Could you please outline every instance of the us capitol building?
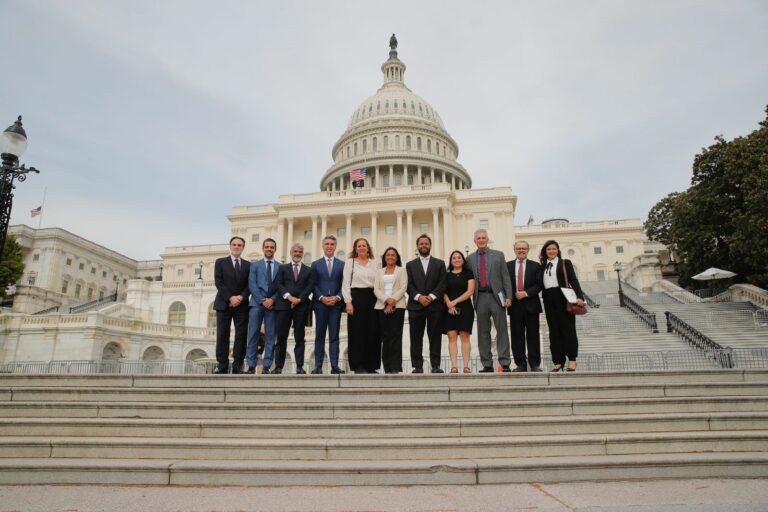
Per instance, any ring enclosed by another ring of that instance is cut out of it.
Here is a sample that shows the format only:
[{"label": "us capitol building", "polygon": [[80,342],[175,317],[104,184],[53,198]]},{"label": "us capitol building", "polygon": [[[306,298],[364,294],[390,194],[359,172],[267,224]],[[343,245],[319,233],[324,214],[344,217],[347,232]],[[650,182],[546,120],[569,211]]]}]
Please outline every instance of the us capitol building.
[{"label": "us capitol building", "polygon": [[[661,277],[654,264],[657,248],[647,243],[640,218],[575,223],[561,217],[536,224],[515,225],[516,196],[508,185],[473,190],[471,174],[458,161],[459,149],[434,107],[404,85],[406,65],[398,58],[397,41],[392,37],[388,59],[382,65],[383,85],[353,111],[346,129],[331,150],[333,164],[322,174],[317,192],[281,195],[271,204],[234,206],[229,216],[232,234],[246,239],[245,258],[261,259],[261,244],[266,237],[277,240],[277,259],[289,260],[289,246],[296,240],[305,246],[305,263],[322,256],[321,239],[328,233],[338,238],[337,255],[343,260],[357,237],[366,237],[379,256],[388,245],[398,247],[405,261],[416,256],[416,236],[426,232],[433,240],[433,255],[445,259],[453,250],[474,251],[473,234],[477,228],[487,228],[492,245],[512,260],[514,240],[525,239],[531,244],[530,257],[536,258],[544,240],[557,239],[565,256],[573,260],[581,280],[616,280],[613,264],[617,261],[626,266],[621,278],[642,289]],[[137,261],[59,228],[36,229],[20,225],[9,228],[24,248],[25,273],[16,287],[12,309],[0,315],[0,362],[121,359],[132,361],[187,361],[215,357],[215,326],[213,269],[215,259],[227,254],[229,234],[222,234],[222,244],[167,247],[159,260]],[[367,171],[363,187],[352,187],[349,172],[363,168]],[[307,332],[307,361],[312,361],[314,332]],[[346,327],[342,326],[341,351],[346,356]],[[404,328],[403,355],[408,355],[408,328]]]}]

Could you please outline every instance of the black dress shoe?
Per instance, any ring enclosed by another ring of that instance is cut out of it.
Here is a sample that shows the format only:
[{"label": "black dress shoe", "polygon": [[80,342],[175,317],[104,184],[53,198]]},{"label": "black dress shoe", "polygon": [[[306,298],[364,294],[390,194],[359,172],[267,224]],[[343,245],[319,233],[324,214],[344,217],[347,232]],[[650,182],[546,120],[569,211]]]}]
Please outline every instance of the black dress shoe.
[{"label": "black dress shoe", "polygon": [[541,372],[543,371],[540,366],[531,366],[530,371],[533,372]]},{"label": "black dress shoe", "polygon": [[213,374],[228,374],[228,368],[226,367],[217,367],[213,369]]},{"label": "black dress shoe", "polygon": [[353,373],[358,374],[366,374],[370,373],[365,369],[363,368],[359,368],[353,371],[355,372]]},{"label": "black dress shoe", "polygon": [[516,368],[510,371],[515,372],[527,372],[527,368],[525,367],[520,366],[516,366]]},{"label": "black dress shoe", "polygon": [[322,374],[323,372],[321,368],[316,368],[311,371],[311,374]]},{"label": "black dress shoe", "polygon": [[431,373],[436,374],[441,374],[445,372],[440,368],[438,367],[433,367],[432,369],[431,367]]},{"label": "black dress shoe", "polygon": [[553,367],[551,370],[550,368],[550,372],[559,372],[563,371],[563,367],[561,366],[557,367]]},{"label": "black dress shoe", "polygon": [[412,372],[414,374],[423,374],[424,372],[423,368],[414,368]]},{"label": "black dress shoe", "polygon": [[494,371],[493,367],[488,366],[484,366],[478,373],[494,373]]},{"label": "black dress shoe", "polygon": [[331,370],[331,374],[345,374],[346,372],[337,367],[333,367]]},{"label": "black dress shoe", "polygon": [[240,364],[233,364],[232,367],[232,374],[242,374],[243,372],[242,365]]},{"label": "black dress shoe", "polygon": [[270,372],[273,374],[282,374],[282,368],[276,368]]},{"label": "black dress shoe", "polygon": [[255,374],[256,370],[256,367],[254,366],[249,366],[247,370],[243,373],[251,374]]},{"label": "black dress shoe", "polygon": [[269,368],[263,368],[262,373],[262,375],[267,375],[271,373]]},{"label": "black dress shoe", "polygon": [[302,368],[304,367],[297,367],[296,372],[297,375],[306,374],[306,371]]},{"label": "black dress shoe", "polygon": [[510,373],[512,370],[511,371],[510,366],[507,365],[502,367],[502,372],[505,373]]}]

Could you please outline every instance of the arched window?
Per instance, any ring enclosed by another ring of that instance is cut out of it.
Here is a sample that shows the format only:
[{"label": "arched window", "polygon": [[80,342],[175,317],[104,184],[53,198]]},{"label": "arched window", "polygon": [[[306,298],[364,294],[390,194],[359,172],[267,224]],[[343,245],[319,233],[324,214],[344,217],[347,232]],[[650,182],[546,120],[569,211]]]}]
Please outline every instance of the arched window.
[{"label": "arched window", "polygon": [[161,361],[165,359],[165,355],[163,351],[160,347],[155,346],[151,346],[144,351],[142,358],[143,361]]},{"label": "arched window", "polygon": [[367,152],[367,139],[363,139],[362,144],[362,152],[365,153]]},{"label": "arched window", "polygon": [[407,136],[406,137],[406,149],[410,150],[411,148],[411,136],[409,135]]},{"label": "arched window", "polygon": [[378,141],[377,137],[373,137],[372,142],[372,151],[374,151],[374,152],[378,150]]},{"label": "arched window", "polygon": [[303,259],[303,263],[306,265],[310,266],[312,262],[312,256],[310,252],[306,252],[304,255]]},{"label": "arched window", "polygon": [[388,136],[385,135],[383,138],[383,150],[388,150],[389,148],[389,143]]},{"label": "arched window", "polygon": [[395,135],[395,149],[401,149],[400,142],[400,137],[399,135]]},{"label": "arched window", "polygon": [[117,360],[123,358],[123,351],[121,347],[117,342],[111,342],[104,346],[102,353],[102,360]]},{"label": "arched window", "polygon": [[178,301],[171,304],[168,311],[168,325],[185,325],[186,309],[185,305],[181,302]]},{"label": "arched window", "polygon": [[212,302],[208,310],[207,319],[207,327],[210,328],[216,328],[217,324],[217,318],[216,311],[214,308],[214,303]]},{"label": "arched window", "polygon": [[353,148],[354,146],[354,155],[357,155],[358,153],[358,144],[359,143],[355,142]]},{"label": "arched window", "polygon": [[427,152],[431,153],[432,152],[432,148],[431,139],[427,139]]},{"label": "arched window", "polygon": [[346,256],[346,255],[345,251],[341,250],[340,250],[338,251],[337,252],[336,257],[341,260],[345,260]]},{"label": "arched window", "polygon": [[199,359],[206,358],[208,357],[207,353],[203,350],[198,348],[192,350],[186,355],[185,360],[188,361],[196,361]]},{"label": "arched window", "polygon": [[422,141],[421,137],[417,137],[417,150],[421,150],[422,148]]},{"label": "arched window", "polygon": [[440,146],[439,142],[437,142],[435,143],[436,149],[436,154],[440,155]]}]

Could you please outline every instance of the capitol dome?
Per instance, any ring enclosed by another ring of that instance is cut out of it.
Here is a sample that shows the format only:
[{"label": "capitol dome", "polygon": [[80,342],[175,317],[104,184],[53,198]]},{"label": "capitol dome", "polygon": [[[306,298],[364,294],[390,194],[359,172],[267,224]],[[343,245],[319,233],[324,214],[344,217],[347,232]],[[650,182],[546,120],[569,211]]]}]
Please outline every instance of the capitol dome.
[{"label": "capitol dome", "polygon": [[351,188],[349,175],[352,170],[366,168],[365,188],[385,188],[420,185],[443,182],[450,183],[453,189],[471,188],[471,178],[465,169],[457,162],[458,146],[445,128],[441,117],[429,103],[406,87],[403,79],[406,66],[398,57],[396,41],[394,34],[390,41],[389,59],[382,64],[383,84],[377,92],[362,102],[352,113],[346,130],[333,147],[332,152],[334,163],[326,172],[321,181],[321,190],[329,192]]}]

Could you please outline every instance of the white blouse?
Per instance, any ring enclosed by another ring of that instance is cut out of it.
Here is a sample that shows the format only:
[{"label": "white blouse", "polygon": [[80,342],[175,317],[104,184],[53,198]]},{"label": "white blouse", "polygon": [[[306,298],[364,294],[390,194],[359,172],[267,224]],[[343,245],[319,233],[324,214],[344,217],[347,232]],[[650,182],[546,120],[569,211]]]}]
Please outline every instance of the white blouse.
[{"label": "white blouse", "polygon": [[367,265],[362,265],[351,258],[345,261],[343,272],[342,293],[344,300],[348,304],[352,304],[351,288],[373,288],[376,272],[380,267],[380,262],[370,259]]},{"label": "white blouse", "polygon": [[[560,260],[557,256],[555,259],[547,262],[544,267],[543,274],[544,288],[546,289],[560,287],[557,277],[557,268],[560,263]],[[550,263],[553,267],[549,268]]]},{"label": "white blouse", "polygon": [[390,297],[392,296],[393,288],[395,280],[395,274],[383,274],[382,278],[384,285],[384,289],[386,296]]}]

